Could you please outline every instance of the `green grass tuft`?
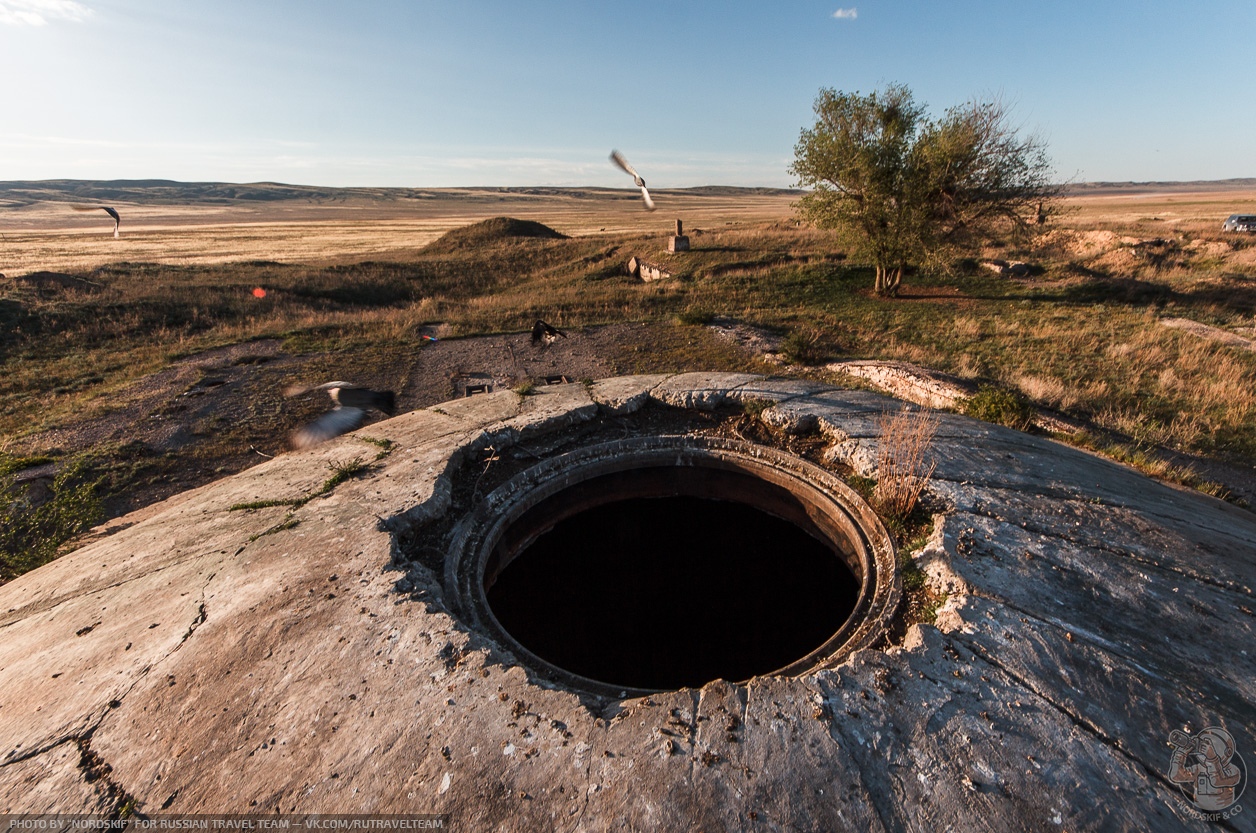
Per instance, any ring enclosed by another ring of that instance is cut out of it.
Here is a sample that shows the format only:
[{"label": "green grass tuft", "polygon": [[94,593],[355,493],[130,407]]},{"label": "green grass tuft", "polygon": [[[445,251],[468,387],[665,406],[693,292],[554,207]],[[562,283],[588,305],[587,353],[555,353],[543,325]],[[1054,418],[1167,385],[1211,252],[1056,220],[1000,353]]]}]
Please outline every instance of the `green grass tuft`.
[{"label": "green grass tuft", "polygon": [[675,319],[678,324],[685,326],[704,326],[710,324],[716,316],[712,311],[701,308],[691,308],[677,312]]},{"label": "green grass tuft", "polygon": [[1017,394],[1006,389],[990,386],[981,386],[976,394],[969,398],[963,405],[963,413],[972,417],[1023,431],[1031,426],[1036,415],[1035,409]]},{"label": "green grass tuft", "polygon": [[102,502],[97,490],[104,477],[94,475],[86,459],[81,458],[66,465],[56,475],[51,486],[51,495],[45,502],[36,503],[29,489],[16,485],[11,476],[0,477],[0,581],[6,581],[53,560],[63,544],[95,525],[103,516]]},{"label": "green grass tuft", "polygon": [[741,401],[741,406],[743,413],[753,418],[758,419],[764,411],[772,407],[776,404],[773,400],[760,398],[752,398]]},{"label": "green grass tuft", "polygon": [[303,505],[304,499],[271,499],[269,500],[263,500],[233,504],[228,509],[228,511],[248,511],[281,506],[294,506]]},{"label": "green grass tuft", "polygon": [[306,501],[329,493],[342,483],[369,470],[370,465],[360,455],[346,461],[334,461],[327,463],[332,474],[322,485],[319,490],[308,497]]}]

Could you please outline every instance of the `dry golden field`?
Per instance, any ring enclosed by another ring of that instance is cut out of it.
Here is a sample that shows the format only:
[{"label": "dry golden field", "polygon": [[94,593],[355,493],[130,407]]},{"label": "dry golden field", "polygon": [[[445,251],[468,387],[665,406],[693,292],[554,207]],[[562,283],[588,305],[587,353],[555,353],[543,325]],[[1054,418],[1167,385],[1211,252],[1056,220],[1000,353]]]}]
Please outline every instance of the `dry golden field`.
[{"label": "dry golden field", "polygon": [[1089,224],[1105,223],[1125,225],[1146,224],[1161,224],[1167,230],[1198,227],[1202,230],[1217,231],[1225,217],[1233,213],[1256,213],[1256,188],[1243,186],[1231,188],[1218,187],[1203,189],[1153,187],[1097,187],[1074,193],[1064,202],[1069,211],[1064,223]]},{"label": "dry golden field", "polygon": [[12,277],[39,270],[75,272],[121,261],[185,265],[261,261],[316,264],[405,258],[453,228],[500,215],[535,220],[570,236],[650,232],[665,233],[679,217],[687,229],[724,228],[790,219],[794,197],[785,193],[759,194],[746,190],[733,195],[702,195],[681,191],[656,191],[659,211],[644,212],[637,192],[592,189],[530,193],[468,189],[440,189],[429,199],[359,198],[290,200],[228,205],[134,205],[110,203],[122,216],[121,237],[112,237],[113,221],[103,212],[74,212],[69,202],[47,202],[0,211],[0,273]]},{"label": "dry golden field", "polygon": [[[448,230],[497,215],[536,220],[570,236],[636,233],[666,234],[677,218],[689,229],[721,230],[772,222],[792,222],[794,194],[746,191],[710,194],[683,190],[655,192],[660,210],[646,213],[635,192],[600,189],[435,189],[423,192],[428,198],[396,198],[379,188],[379,196],[321,197],[256,203],[165,205],[110,203],[122,214],[122,235],[112,238],[112,220],[103,212],[75,212],[68,202],[45,202],[13,208],[0,205],[0,273],[12,277],[39,270],[81,272],[119,261],[186,265],[260,261],[315,264],[407,258]],[[1085,188],[1065,199],[1064,227],[1124,227],[1141,234],[1215,231],[1230,213],[1256,213],[1256,188],[1214,188],[1116,186]]]},{"label": "dry golden field", "polygon": [[[290,186],[158,185],[0,183],[0,345],[0,578],[31,566],[4,535],[29,516],[7,480],[64,477],[48,518],[99,519],[91,494],[104,500],[104,515],[120,514],[285,452],[291,430],[328,407],[320,398],[284,398],[284,386],[339,379],[394,390],[401,410],[432,406],[482,380],[513,388],[557,373],[570,378],[706,369],[808,376],[842,384],[859,383],[824,366],[845,358],[906,361],[958,376],[978,391],[979,417],[1020,426],[1028,409],[1049,408],[1074,426],[1059,438],[1138,466],[1148,473],[1256,504],[1256,235],[1222,234],[1221,221],[1231,213],[1256,213],[1256,188],[1246,187],[1077,187],[1059,221],[1034,239],[1010,240],[962,255],[935,273],[911,274],[895,300],[874,295],[870,268],[847,260],[831,236],[793,221],[794,192],[747,189],[658,190],[656,213],[645,212],[635,191],[603,189],[332,190]],[[631,256],[651,258],[673,270],[673,279],[646,283],[624,273]],[[530,346],[527,332],[539,317],[573,334],[545,351]],[[18,538],[45,541],[42,560],[81,525],[55,533],[37,524]],[[683,220],[694,250],[678,255],[665,250],[676,219]],[[73,203],[115,206],[123,218],[120,239],[104,211],[74,212]],[[1029,264],[1019,278],[985,268],[992,259]],[[754,336],[750,342],[727,339],[729,327]]]}]

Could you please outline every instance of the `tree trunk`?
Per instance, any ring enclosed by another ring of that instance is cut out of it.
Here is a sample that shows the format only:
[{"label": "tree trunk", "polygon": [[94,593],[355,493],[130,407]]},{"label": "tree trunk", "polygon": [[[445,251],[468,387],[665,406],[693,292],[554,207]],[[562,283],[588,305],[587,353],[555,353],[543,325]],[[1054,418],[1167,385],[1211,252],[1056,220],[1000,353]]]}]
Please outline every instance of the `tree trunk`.
[{"label": "tree trunk", "polygon": [[877,295],[884,297],[896,297],[901,280],[903,269],[902,265],[895,267],[887,267],[880,265],[875,265],[876,276],[874,288]]},{"label": "tree trunk", "polygon": [[904,267],[900,265],[891,269],[887,270],[887,281],[886,294],[890,297],[897,297],[903,270]]}]

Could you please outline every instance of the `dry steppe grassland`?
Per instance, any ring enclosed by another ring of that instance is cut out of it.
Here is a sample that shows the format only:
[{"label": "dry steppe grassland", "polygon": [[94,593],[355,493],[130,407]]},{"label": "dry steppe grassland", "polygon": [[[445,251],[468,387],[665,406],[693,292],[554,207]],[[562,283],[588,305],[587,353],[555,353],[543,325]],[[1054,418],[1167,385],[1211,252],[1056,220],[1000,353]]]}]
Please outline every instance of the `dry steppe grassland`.
[{"label": "dry steppe grassland", "polygon": [[[80,520],[116,515],[284,452],[290,430],[326,407],[320,400],[283,398],[283,384],[343,379],[396,390],[403,409],[429,406],[459,393],[462,382],[482,376],[498,384],[521,384],[553,373],[578,378],[625,373],[717,369],[808,376],[839,384],[863,384],[827,366],[844,359],[898,359],[952,374],[979,390],[973,414],[1024,426],[1032,409],[1048,410],[1075,427],[1060,438],[1141,467],[1149,473],[1239,501],[1251,494],[1256,451],[1256,235],[1223,234],[1220,223],[1230,212],[1256,213],[1256,182],[1221,185],[1075,188],[1063,219],[1040,235],[968,253],[937,274],[910,274],[897,300],[874,296],[870,268],[847,260],[831,236],[793,221],[795,193],[757,189],[658,191],[659,212],[645,213],[636,194],[618,190],[504,189],[399,190],[149,184],[0,183],[0,473],[4,511],[23,513],[18,482],[57,476],[52,492],[76,497]],[[525,333],[539,317],[570,332],[549,353],[532,352]],[[672,270],[668,280],[644,284],[623,270],[631,256],[644,257]],[[746,324],[765,336],[756,350],[725,338],[711,325]],[[104,212],[74,212],[70,203],[111,204],[123,215],[119,239]],[[693,251],[672,255],[666,247],[676,219],[683,220]],[[984,264],[992,259],[1027,263],[1027,275],[1001,275]],[[8,554],[0,580],[32,566]],[[543,224],[560,236],[535,236],[535,227],[502,217]]]}]

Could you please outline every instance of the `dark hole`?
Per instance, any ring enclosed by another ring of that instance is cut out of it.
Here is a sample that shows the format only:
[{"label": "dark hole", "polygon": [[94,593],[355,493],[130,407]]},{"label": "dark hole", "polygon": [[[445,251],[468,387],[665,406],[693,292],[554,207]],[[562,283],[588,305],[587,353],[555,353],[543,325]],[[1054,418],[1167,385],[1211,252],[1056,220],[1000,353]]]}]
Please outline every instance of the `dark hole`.
[{"label": "dark hole", "polygon": [[673,496],[629,499],[597,506],[558,522],[505,567],[486,590],[488,603],[501,625],[523,646],[553,665],[579,675],[616,686],[659,690],[698,686],[717,678],[737,681],[785,667],[817,649],[837,631],[856,606],[860,582],[832,549],[799,527],[744,503],[704,498]]}]

